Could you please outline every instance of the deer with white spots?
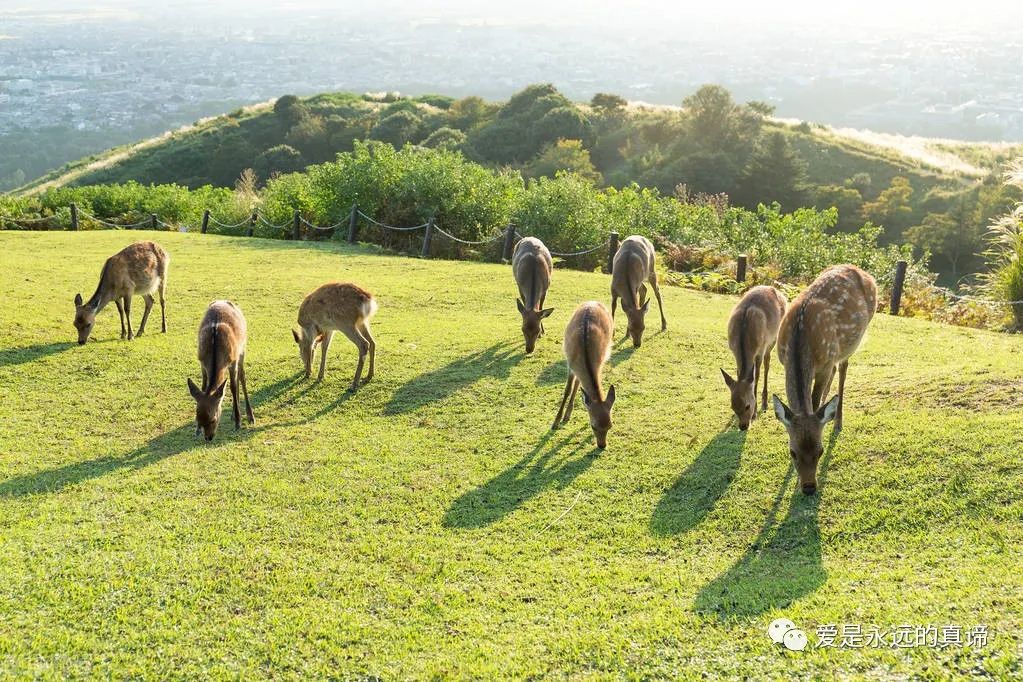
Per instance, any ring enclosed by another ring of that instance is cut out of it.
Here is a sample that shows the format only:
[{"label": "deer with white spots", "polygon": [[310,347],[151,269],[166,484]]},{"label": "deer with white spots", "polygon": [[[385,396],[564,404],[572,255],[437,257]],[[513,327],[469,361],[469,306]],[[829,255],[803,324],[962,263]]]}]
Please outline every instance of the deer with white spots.
[{"label": "deer with white spots", "polygon": [[553,312],[553,308],[542,309],[550,284],[553,264],[550,252],[540,240],[534,237],[525,237],[519,241],[515,249],[512,260],[512,269],[519,293],[517,306],[522,318],[522,329],[527,353],[533,353],[538,337],[544,334],[543,320]]},{"label": "deer with white spots", "polygon": [[627,333],[632,338],[634,347],[640,347],[645,326],[644,318],[649,306],[649,299],[646,299],[646,283],[650,284],[657,299],[661,318],[661,331],[666,330],[666,322],[655,267],[656,254],[653,244],[644,236],[634,235],[624,240],[613,258],[611,292],[612,296],[611,317],[615,315],[618,299],[622,298],[622,308],[627,315],[628,323]]},{"label": "deer with white spots", "polygon": [[776,343],[781,322],[787,303],[786,297],[772,286],[756,286],[749,290],[738,303],[730,316],[728,324],[728,343],[736,362],[736,378],[731,377],[723,368],[721,372],[730,392],[732,409],[736,416],[740,430],[746,430],[757,415],[757,392],[762,370],[763,380],[761,409],[766,411],[770,355]]},{"label": "deer with white spots", "polygon": [[[861,343],[877,305],[877,286],[872,276],[854,265],[837,265],[826,270],[794,300],[783,318],[778,339],[778,356],[786,371],[787,406],[774,394],[773,401],[776,416],[785,426],[789,436],[790,450],[804,494],[811,495],[816,491],[818,463],[823,452],[822,439],[823,426],[834,419],[834,431],[841,431],[845,382],[849,359]],[[824,403],[836,371],[839,376],[838,394]]]},{"label": "deer with white spots", "polygon": [[611,412],[615,399],[615,386],[610,386],[605,396],[601,384],[601,369],[610,356],[613,337],[613,321],[604,305],[595,301],[580,304],[569,321],[564,338],[564,352],[569,369],[569,373],[562,400],[551,429],[557,428],[560,423],[567,423],[570,417],[577,390],[582,387],[584,403],[589,414],[591,428],[596,438],[597,447],[602,449],[606,447],[607,434],[611,427]]}]

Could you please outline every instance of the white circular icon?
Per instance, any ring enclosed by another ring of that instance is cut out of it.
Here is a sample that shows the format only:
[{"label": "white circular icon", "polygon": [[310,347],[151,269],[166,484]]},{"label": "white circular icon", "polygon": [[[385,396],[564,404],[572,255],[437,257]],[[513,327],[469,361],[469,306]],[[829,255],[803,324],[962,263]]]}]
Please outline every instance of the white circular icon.
[{"label": "white circular icon", "polygon": [[796,628],[792,628],[785,633],[783,639],[784,646],[788,649],[794,651],[803,651],[807,645],[807,637],[804,631]]},{"label": "white circular icon", "polygon": [[795,629],[795,625],[791,620],[784,618],[779,618],[771,622],[768,629],[768,634],[774,643],[779,644],[783,642],[786,633],[791,630]]}]

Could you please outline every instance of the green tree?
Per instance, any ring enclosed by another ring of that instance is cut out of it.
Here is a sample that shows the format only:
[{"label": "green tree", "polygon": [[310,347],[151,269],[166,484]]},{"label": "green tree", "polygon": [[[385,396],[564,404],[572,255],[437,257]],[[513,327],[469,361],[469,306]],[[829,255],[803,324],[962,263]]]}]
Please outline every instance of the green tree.
[{"label": "green tree", "polygon": [[619,95],[606,93],[597,93],[592,98],[590,103],[592,108],[601,114],[606,116],[619,114],[625,109],[628,104],[627,100]]},{"label": "green tree", "polygon": [[770,117],[774,115],[776,110],[775,106],[763,101],[754,100],[747,102],[746,105],[750,110],[763,117]]},{"label": "green tree", "polygon": [[806,180],[806,164],[793,148],[784,134],[780,132],[775,132],[766,136],[755,149],[741,175],[736,194],[740,203],[753,207],[760,203],[778,202],[785,210],[794,210],[804,205],[808,191]]},{"label": "green tree", "polygon": [[748,144],[757,137],[761,124],[761,117],[748,108],[736,104],[728,90],[718,85],[705,85],[684,100],[683,105],[694,141],[703,148],[734,152]]},{"label": "green tree", "polygon": [[467,137],[465,133],[454,128],[445,126],[439,128],[434,131],[422,142],[422,146],[429,148],[446,149],[458,149],[465,142]]},{"label": "green tree", "polygon": [[849,232],[855,231],[862,225],[861,214],[863,202],[863,198],[859,191],[855,188],[832,184],[817,187],[815,193],[816,197],[814,204],[816,208],[823,210],[834,207],[838,212],[839,218],[836,226],[840,231]]},{"label": "green tree", "polygon": [[410,111],[399,111],[380,120],[372,129],[370,135],[371,139],[387,142],[399,149],[406,143],[414,140],[418,134],[421,123],[420,117]]},{"label": "green tree", "polygon": [[596,184],[602,183],[601,174],[597,171],[592,162],[589,153],[583,146],[581,140],[560,140],[549,146],[533,161],[522,171],[527,178],[534,178],[543,176],[554,177],[560,172],[568,171],[587,179]]},{"label": "green tree", "polygon": [[270,148],[258,155],[254,161],[253,168],[258,177],[265,181],[277,175],[291,173],[299,171],[306,166],[301,153],[291,146],[281,144]]},{"label": "green tree", "polygon": [[538,148],[561,139],[567,139],[580,140],[582,144],[589,146],[593,139],[593,128],[586,116],[576,106],[560,106],[547,111],[540,120],[535,123],[532,129],[534,144]]},{"label": "green tree", "polygon": [[868,221],[885,226],[894,233],[899,234],[908,226],[908,221],[912,219],[913,210],[911,202],[914,191],[908,179],[902,176],[897,176],[892,179],[890,186],[881,192],[874,201],[865,202],[862,209],[862,217]]},{"label": "green tree", "polygon": [[288,130],[306,117],[309,113],[305,106],[299,98],[293,95],[284,95],[276,100],[274,107],[274,112],[280,121],[284,130]]}]

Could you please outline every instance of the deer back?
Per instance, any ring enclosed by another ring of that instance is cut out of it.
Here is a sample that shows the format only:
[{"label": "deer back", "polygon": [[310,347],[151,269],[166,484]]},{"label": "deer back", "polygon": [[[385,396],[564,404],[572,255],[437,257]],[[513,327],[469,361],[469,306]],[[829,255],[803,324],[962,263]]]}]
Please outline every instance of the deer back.
[{"label": "deer back", "polygon": [[237,362],[240,356],[244,353],[247,340],[247,328],[246,321],[240,309],[230,301],[218,300],[210,304],[200,324],[198,336],[198,359],[205,371],[205,380],[201,390],[207,392],[219,385],[223,380],[228,367]]},{"label": "deer back", "polygon": [[639,289],[650,278],[655,266],[656,253],[652,243],[645,237],[638,235],[633,235],[624,240],[615,255],[612,264],[612,291],[623,299],[623,305],[627,305],[631,308],[638,309],[643,302],[639,300]]},{"label": "deer back", "polygon": [[729,347],[736,359],[737,371],[740,376],[752,371],[752,365],[756,357],[762,355],[775,344],[787,303],[786,296],[771,286],[755,286],[747,292],[733,310],[728,322],[728,333]]},{"label": "deer back", "polygon": [[599,302],[591,301],[579,305],[569,321],[564,338],[564,351],[569,368],[579,380],[582,389],[592,398],[603,401],[605,396],[601,385],[601,371],[605,362],[610,358],[613,334],[613,322],[607,308]]},{"label": "deer back", "polygon": [[532,237],[524,237],[516,246],[512,260],[512,268],[516,283],[523,303],[527,310],[538,310],[540,306],[540,301],[545,297],[550,285],[551,275],[553,264],[551,254],[547,248],[539,239]]},{"label": "deer back", "polygon": [[330,282],[319,287],[305,297],[299,309],[298,323],[301,328],[320,334],[324,331],[350,329],[356,326],[362,321],[371,317],[376,312],[377,306],[372,294],[354,283]]}]

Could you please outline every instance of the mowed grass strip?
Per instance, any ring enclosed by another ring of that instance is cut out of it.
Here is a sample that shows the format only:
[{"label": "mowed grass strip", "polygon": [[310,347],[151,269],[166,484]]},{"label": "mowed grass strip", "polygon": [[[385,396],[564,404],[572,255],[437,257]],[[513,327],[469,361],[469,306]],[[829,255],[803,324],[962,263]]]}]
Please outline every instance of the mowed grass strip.
[{"label": "mowed grass strip", "polygon": [[[607,275],[556,270],[547,304],[556,308],[534,355],[524,355],[509,266],[390,257],[363,248],[169,233],[0,233],[0,672],[11,677],[477,677],[922,676],[984,675],[1006,679],[1021,675],[1023,456],[1023,339],[878,315],[850,367],[844,433],[828,442],[820,497],[804,498],[796,489],[783,428],[768,413],[743,434],[734,429],[719,366],[732,370],[724,329],[734,299],[664,287],[668,332],[651,334],[635,353],[620,326],[607,380],[619,392],[607,451],[596,451],[581,403],[567,428],[549,432],[566,375],[560,347],[565,322],[579,301],[609,299]],[[257,424],[237,432],[226,419],[212,445],[196,437],[186,377],[198,378],[196,328],[209,301],[227,297],[243,309],[249,324],[247,367]],[[132,241],[151,236],[170,252],[167,335],[151,317],[146,336],[122,343],[115,307],[104,310],[86,347],[74,346],[72,297],[92,294],[104,259]],[[323,383],[305,380],[291,332],[303,295],[328,280],[353,280],[375,293],[381,308],[372,325],[378,344],[376,377],[354,395],[346,393],[357,357],[354,345],[336,336]],[[766,638],[767,624],[782,615],[812,634],[820,624],[989,626],[988,647],[782,651]],[[783,371],[775,359],[770,389],[783,393]]]}]

